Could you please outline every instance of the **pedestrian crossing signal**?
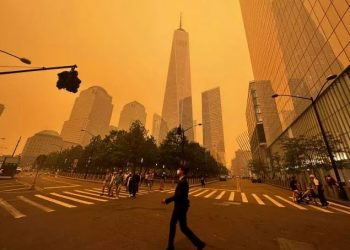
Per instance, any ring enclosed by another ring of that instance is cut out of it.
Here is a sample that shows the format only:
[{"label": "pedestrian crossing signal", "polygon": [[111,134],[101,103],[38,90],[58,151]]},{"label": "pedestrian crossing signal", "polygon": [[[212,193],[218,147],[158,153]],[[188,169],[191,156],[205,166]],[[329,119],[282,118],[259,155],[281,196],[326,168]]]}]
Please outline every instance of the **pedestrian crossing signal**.
[{"label": "pedestrian crossing signal", "polygon": [[65,89],[70,92],[75,93],[77,93],[78,89],[80,85],[81,81],[78,77],[78,72],[73,69],[70,71],[64,71],[58,74],[58,78],[59,78],[56,85],[58,89]]}]

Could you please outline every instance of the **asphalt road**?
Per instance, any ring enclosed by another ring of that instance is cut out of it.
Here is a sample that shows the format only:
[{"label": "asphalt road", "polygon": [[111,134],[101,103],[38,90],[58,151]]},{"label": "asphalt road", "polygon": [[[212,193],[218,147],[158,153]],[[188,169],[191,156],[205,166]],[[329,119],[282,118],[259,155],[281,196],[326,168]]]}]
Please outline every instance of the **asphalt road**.
[{"label": "asphalt road", "polygon": [[[165,193],[157,190],[151,192],[141,189],[140,195],[135,199],[130,198],[125,194],[117,200],[99,196],[100,184],[79,181],[41,175],[34,191],[28,190],[33,180],[33,176],[26,176],[12,180],[0,180],[0,250],[24,249],[28,250],[57,249],[123,249],[157,250],[166,248],[169,221],[173,205],[167,206],[160,204],[161,199],[170,195],[173,187],[167,185]],[[290,192],[263,184],[253,184],[247,181],[230,180],[226,182],[218,182],[207,185],[205,189],[193,186],[190,191],[191,206],[188,217],[188,224],[195,233],[209,245],[206,249],[298,249],[302,250],[321,249],[349,249],[350,243],[349,231],[350,227],[350,208],[334,204],[326,209],[309,206],[296,206],[290,200]],[[176,249],[195,249],[178,229],[175,243]]]}]

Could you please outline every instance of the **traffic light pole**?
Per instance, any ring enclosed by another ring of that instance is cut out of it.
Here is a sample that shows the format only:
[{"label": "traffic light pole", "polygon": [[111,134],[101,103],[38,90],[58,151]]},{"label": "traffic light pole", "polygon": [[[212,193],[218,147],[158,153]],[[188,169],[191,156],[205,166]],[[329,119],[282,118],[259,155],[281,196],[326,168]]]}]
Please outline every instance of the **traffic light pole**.
[{"label": "traffic light pole", "polygon": [[0,75],[11,74],[24,73],[28,72],[41,71],[51,70],[64,69],[69,68],[75,70],[73,69],[77,68],[77,65],[69,65],[67,66],[63,66],[47,67],[43,67],[31,69],[22,70],[10,71],[6,71],[0,72]]}]

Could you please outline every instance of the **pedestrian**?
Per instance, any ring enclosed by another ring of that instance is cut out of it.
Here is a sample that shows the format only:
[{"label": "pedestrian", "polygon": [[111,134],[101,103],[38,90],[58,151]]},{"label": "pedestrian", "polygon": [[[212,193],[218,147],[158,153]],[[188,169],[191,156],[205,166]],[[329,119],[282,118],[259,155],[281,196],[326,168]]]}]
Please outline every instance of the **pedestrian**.
[{"label": "pedestrian", "polygon": [[312,185],[313,187],[313,191],[318,193],[317,194],[317,195],[323,207],[327,207],[328,205],[328,203],[325,197],[324,192],[323,186],[321,182],[314,176],[316,175],[311,174],[309,177]]},{"label": "pedestrian", "polygon": [[202,176],[200,181],[201,183],[202,188],[205,188],[205,178],[206,177]]},{"label": "pedestrian", "polygon": [[170,222],[169,238],[168,242],[168,246],[167,250],[174,250],[174,241],[176,230],[176,225],[179,220],[179,222],[181,231],[184,233],[197,248],[199,250],[203,249],[207,245],[202,241],[188,228],[187,223],[187,214],[189,207],[189,198],[188,200],[189,185],[186,176],[188,169],[182,166],[177,170],[177,174],[179,178],[179,181],[176,188],[174,196],[162,200],[162,204],[168,204],[174,201],[174,207]]},{"label": "pedestrian", "polygon": [[132,186],[131,191],[132,189],[131,193],[132,197],[134,197],[135,198],[139,188],[140,182],[141,177],[140,176],[138,172],[135,172],[132,177],[131,180],[131,184]]},{"label": "pedestrian", "polygon": [[325,178],[325,180],[329,187],[334,187],[332,186],[337,185],[337,181],[329,174],[327,174]]},{"label": "pedestrian", "polygon": [[116,175],[115,181],[115,185],[116,199],[119,199],[119,196],[122,184],[123,184],[123,175],[121,170],[117,176]]},{"label": "pedestrian", "polygon": [[132,183],[133,174],[130,172],[127,178],[127,189],[129,193],[129,197],[132,197],[133,189],[133,181]]},{"label": "pedestrian", "polygon": [[291,187],[293,200],[295,202],[297,202],[299,196],[299,192],[296,178],[297,177],[293,176],[292,175],[290,183],[289,182],[290,186],[290,189]]},{"label": "pedestrian", "polygon": [[165,181],[166,177],[165,176],[165,172],[163,172],[161,176],[160,182],[160,186],[159,190],[164,190]]},{"label": "pedestrian", "polygon": [[114,189],[115,185],[115,181],[117,174],[117,173],[118,172],[114,171],[111,177],[108,187],[108,195],[109,197],[113,197]]},{"label": "pedestrian", "polygon": [[148,190],[151,191],[152,189],[153,184],[154,180],[154,172],[152,171],[148,176],[148,182],[147,180],[148,184]]},{"label": "pedestrian", "polygon": [[101,195],[102,197],[104,194],[104,193],[106,186],[108,189],[109,182],[110,184],[111,177],[111,173],[109,169],[107,169],[107,171],[105,175],[102,188]]}]

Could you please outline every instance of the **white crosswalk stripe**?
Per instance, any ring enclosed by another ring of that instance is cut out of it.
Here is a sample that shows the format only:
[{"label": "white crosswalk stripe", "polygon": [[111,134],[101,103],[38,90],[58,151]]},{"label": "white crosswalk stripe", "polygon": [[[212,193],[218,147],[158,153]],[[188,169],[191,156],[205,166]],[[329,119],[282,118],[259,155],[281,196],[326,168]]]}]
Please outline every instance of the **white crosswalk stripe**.
[{"label": "white crosswalk stripe", "polygon": [[218,199],[217,200],[222,198],[226,192],[227,191],[223,191],[214,199]]},{"label": "white crosswalk stripe", "polygon": [[189,192],[189,195],[191,195],[198,192],[202,191],[202,189],[194,189],[193,191]]},{"label": "white crosswalk stripe", "polygon": [[274,196],[281,200],[289,204],[290,205],[291,205],[301,210],[306,210],[308,209],[304,207],[297,204],[295,204],[295,203],[280,196],[276,195]]},{"label": "white crosswalk stripe", "polygon": [[51,202],[55,204],[60,205],[64,207],[70,208],[74,208],[77,206],[69,204],[65,202],[63,202],[59,200],[54,199],[43,195],[37,194],[35,196],[41,199]]},{"label": "white crosswalk stripe", "polygon": [[22,213],[10,204],[4,200],[0,198],[0,207],[2,207],[15,218],[18,219],[24,217],[26,217],[26,215]]},{"label": "white crosswalk stripe", "polygon": [[51,212],[55,211],[55,210],[43,205],[29,199],[23,196],[17,196],[17,198],[27,203],[28,204],[29,204],[45,212]]},{"label": "white crosswalk stripe", "polygon": [[95,203],[92,202],[86,201],[72,197],[64,195],[63,195],[56,193],[50,193],[51,195],[66,199],[80,203],[88,205],[91,205]]},{"label": "white crosswalk stripe", "polygon": [[234,201],[235,193],[236,192],[231,192],[229,197],[228,200],[230,201]]},{"label": "white crosswalk stripe", "polygon": [[245,193],[241,192],[241,194],[242,202],[247,203],[248,203],[248,200]]},{"label": "white crosswalk stripe", "polygon": [[204,197],[207,198],[208,198],[215,194],[217,191],[215,190],[211,192]]},{"label": "white crosswalk stripe", "polygon": [[278,207],[284,208],[285,206],[280,203],[274,199],[269,196],[265,194],[262,195]]},{"label": "white crosswalk stripe", "polygon": [[331,205],[343,208],[350,210],[350,207],[336,203],[332,202],[329,202],[330,205],[331,203]]},{"label": "white crosswalk stripe", "polygon": [[79,197],[88,199],[96,201],[106,202],[109,200],[97,198],[85,195],[73,193],[71,192],[65,191],[64,193]]},{"label": "white crosswalk stripe", "polygon": [[265,203],[254,193],[252,193],[252,195],[259,205],[265,205]]},{"label": "white crosswalk stripe", "polygon": [[314,205],[308,205],[308,206],[320,211],[327,213],[333,213],[333,212],[324,208],[319,207]]},{"label": "white crosswalk stripe", "polygon": [[203,194],[208,192],[210,190],[204,190],[199,193],[196,193],[196,194],[192,196],[197,197]]},{"label": "white crosswalk stripe", "polygon": [[[90,189],[87,189],[85,190],[91,193],[94,193],[94,197],[95,196],[103,197],[108,199],[111,197],[108,197],[108,196],[105,192],[104,196],[101,196],[101,192]],[[119,196],[122,197],[128,197],[129,195],[129,194],[123,191],[120,191]]]},{"label": "white crosswalk stripe", "polygon": [[329,208],[337,211],[340,212],[350,215],[350,211],[345,210],[343,209],[337,208],[333,206],[330,206]]}]

